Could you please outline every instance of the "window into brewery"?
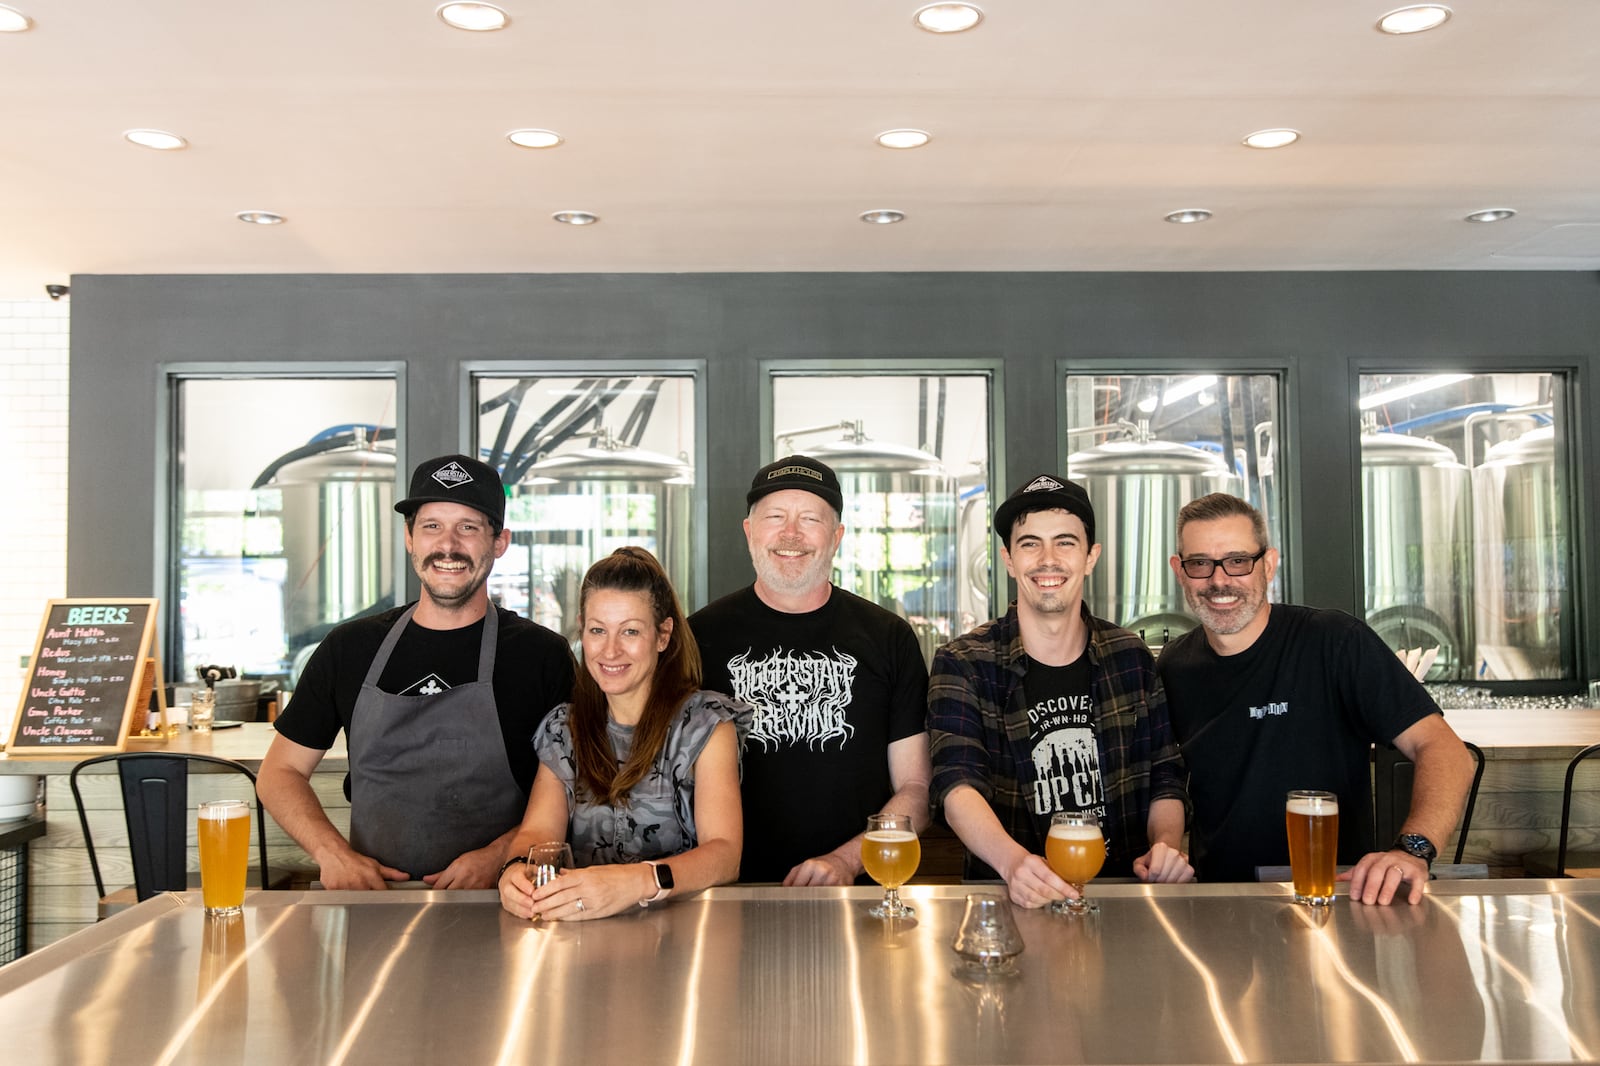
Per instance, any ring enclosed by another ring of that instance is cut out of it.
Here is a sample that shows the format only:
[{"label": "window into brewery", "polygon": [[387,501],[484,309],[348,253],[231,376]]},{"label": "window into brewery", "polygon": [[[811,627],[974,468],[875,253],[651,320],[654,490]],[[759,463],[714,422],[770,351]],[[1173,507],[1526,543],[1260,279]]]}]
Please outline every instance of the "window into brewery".
[{"label": "window into brewery", "polygon": [[193,682],[197,665],[232,667],[241,677],[292,684],[311,651],[333,625],[349,618],[386,609],[395,604],[397,517],[392,509],[396,479],[395,432],[399,390],[396,377],[184,377],[172,377],[172,424],[175,436],[168,604],[168,657],[172,683]]},{"label": "window into brewery", "polygon": [[473,376],[477,449],[484,460],[500,471],[508,489],[507,522],[513,542],[490,576],[490,593],[499,603],[577,642],[581,579],[595,561],[624,545],[642,545],[661,560],[687,610],[703,601],[701,552],[690,529],[699,500],[696,490],[697,436],[696,379],[693,370],[639,370],[538,372],[513,377],[497,371]]},{"label": "window into brewery", "polygon": [[[1277,374],[1200,374],[1068,375],[1065,382],[1067,475],[1084,486],[1095,506],[1101,557],[1085,588],[1088,609],[1135,632],[1155,647],[1197,624],[1168,561],[1176,546],[1176,514],[1185,503],[1211,492],[1225,492],[1248,500],[1264,514],[1273,544],[1282,546],[1282,489],[1276,474],[1281,383]],[[1281,566],[1268,595],[1281,601],[1285,571]]]},{"label": "window into brewery", "polygon": [[1366,618],[1369,623],[1429,681],[1513,681],[1574,678],[1567,458],[1562,377],[1544,373],[1368,373],[1359,378]]},{"label": "window into brewery", "polygon": [[839,475],[844,503],[845,535],[835,559],[834,583],[908,619],[930,661],[935,648],[990,617],[991,543],[988,520],[991,509],[990,471],[995,469],[991,428],[992,373],[953,369],[948,373],[862,374],[773,371],[771,377],[771,457],[805,453],[826,463]]}]

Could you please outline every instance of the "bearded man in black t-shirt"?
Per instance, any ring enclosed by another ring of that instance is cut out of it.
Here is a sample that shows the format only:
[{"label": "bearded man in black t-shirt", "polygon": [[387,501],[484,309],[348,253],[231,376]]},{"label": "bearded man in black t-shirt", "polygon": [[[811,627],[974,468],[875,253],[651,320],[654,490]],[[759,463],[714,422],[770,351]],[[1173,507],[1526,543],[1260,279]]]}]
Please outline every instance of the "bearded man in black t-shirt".
[{"label": "bearded man in black t-shirt", "polygon": [[[276,721],[276,735],[262,763],[257,787],[263,805],[319,866],[319,879],[326,889],[382,889],[392,882],[419,880],[437,889],[494,888],[507,845],[521,822],[537,765],[530,739],[543,715],[570,696],[574,672],[573,657],[562,637],[491,603],[484,583],[508,544],[503,483],[494,468],[462,454],[426,460],[413,473],[409,496],[394,506],[406,519],[405,545],[423,592],[416,604],[337,626],[312,654],[290,703]],[[344,786],[351,804],[349,840],[332,824],[310,785],[311,776],[342,730],[347,737],[350,768]]]},{"label": "bearded man in black t-shirt", "polygon": [[[1354,866],[1346,875],[1352,898],[1388,905],[1405,883],[1411,904],[1421,900],[1433,857],[1459,821],[1474,769],[1474,761],[1426,692],[1368,625],[1343,612],[1269,604],[1266,596],[1280,556],[1269,544],[1262,514],[1245,501],[1219,492],[1190,502],[1178,514],[1178,549],[1169,562],[1201,627],[1167,644],[1157,664],[1190,778],[1189,793],[1195,809],[1190,836],[1197,872],[1203,881],[1253,880],[1256,866],[1288,864],[1284,811],[1286,792],[1297,788],[1336,792],[1341,810],[1338,862]],[[1374,851],[1369,760],[1373,743],[1391,744],[1416,765],[1411,807],[1398,838],[1385,851]]]},{"label": "bearded man in black t-shirt", "polygon": [[754,724],[744,746],[741,788],[745,831],[740,881],[802,885],[849,885],[861,876],[860,841],[869,814],[889,812],[909,814],[919,832],[927,826],[930,765],[925,720],[927,671],[915,634],[903,618],[831,584],[832,560],[844,533],[840,518],[844,500],[834,471],[814,458],[794,455],[760,469],[746,498],[751,510],[743,525],[756,577],[753,585],[713,602],[687,619],[701,651],[705,688],[735,696],[755,708]]}]

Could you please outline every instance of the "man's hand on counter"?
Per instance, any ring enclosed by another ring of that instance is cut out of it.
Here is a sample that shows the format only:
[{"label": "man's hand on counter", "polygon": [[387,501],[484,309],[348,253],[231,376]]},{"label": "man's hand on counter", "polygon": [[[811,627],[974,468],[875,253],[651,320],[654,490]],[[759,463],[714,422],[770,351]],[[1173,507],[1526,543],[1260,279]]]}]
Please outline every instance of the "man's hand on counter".
[{"label": "man's hand on counter", "polygon": [[369,890],[386,889],[389,881],[403,882],[410,879],[407,873],[382,864],[345,846],[341,849],[331,849],[316,857],[319,868],[319,880],[325,889],[334,890],[346,889]]},{"label": "man's hand on counter", "polygon": [[1348,871],[1337,876],[1337,880],[1350,882],[1350,900],[1370,904],[1388,905],[1394,900],[1402,884],[1410,884],[1406,900],[1413,905],[1422,900],[1429,875],[1429,864],[1423,860],[1398,848],[1389,851],[1369,853]]},{"label": "man's hand on counter", "polygon": [[497,887],[498,875],[504,848],[498,840],[490,845],[461,855],[442,871],[425,876],[421,879],[434,889],[492,889]]}]

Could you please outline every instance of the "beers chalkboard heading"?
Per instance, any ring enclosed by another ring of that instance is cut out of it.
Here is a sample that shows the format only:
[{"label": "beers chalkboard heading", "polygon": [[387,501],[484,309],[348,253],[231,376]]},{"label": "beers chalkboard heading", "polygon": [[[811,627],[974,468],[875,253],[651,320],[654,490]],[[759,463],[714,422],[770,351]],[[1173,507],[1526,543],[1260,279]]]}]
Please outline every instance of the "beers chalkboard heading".
[{"label": "beers chalkboard heading", "polygon": [[153,687],[160,684],[157,670],[149,669],[149,661],[156,653],[157,599],[52,600],[47,604],[7,750],[46,754],[57,751],[75,755],[124,750],[130,731],[144,726]]}]

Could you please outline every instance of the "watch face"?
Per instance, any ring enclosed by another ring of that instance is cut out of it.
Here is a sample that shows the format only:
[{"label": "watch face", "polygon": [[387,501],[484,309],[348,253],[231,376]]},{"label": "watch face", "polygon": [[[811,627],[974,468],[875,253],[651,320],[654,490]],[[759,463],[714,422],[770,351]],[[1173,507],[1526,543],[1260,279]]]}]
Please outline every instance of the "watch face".
[{"label": "watch face", "polygon": [[654,867],[656,883],[659,889],[670,890],[675,887],[674,878],[670,866],[664,863],[656,863]]}]

